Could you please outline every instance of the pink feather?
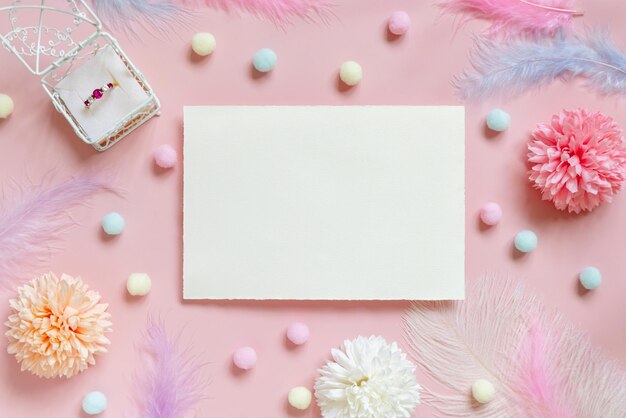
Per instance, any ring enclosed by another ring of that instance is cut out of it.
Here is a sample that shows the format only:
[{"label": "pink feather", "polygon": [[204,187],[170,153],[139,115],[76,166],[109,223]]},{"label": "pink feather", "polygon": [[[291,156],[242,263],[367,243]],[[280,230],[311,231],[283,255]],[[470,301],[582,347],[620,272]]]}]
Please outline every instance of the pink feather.
[{"label": "pink feather", "polygon": [[[453,417],[494,418],[566,418],[626,417],[626,374],[598,350],[592,347],[586,337],[556,314],[547,311],[535,297],[524,294],[522,287],[508,280],[499,278],[487,278],[467,290],[466,301],[452,302],[417,302],[405,318],[405,333],[412,356],[420,368],[434,380],[448,388],[448,394],[436,393],[425,385],[422,399],[444,416]],[[488,404],[479,404],[471,399],[470,387],[478,379],[486,379],[495,385],[496,397]]]},{"label": "pink feather", "polygon": [[144,362],[142,369],[138,371],[137,379],[138,383],[137,402],[140,410],[137,415],[143,418],[182,418],[196,406],[198,402],[204,398],[204,383],[200,375],[205,365],[198,361],[198,358],[191,355],[188,349],[180,349],[180,335],[169,336],[162,321],[149,318],[142,348],[148,355]]},{"label": "pink feather", "polygon": [[481,19],[490,21],[491,25],[487,31],[488,35],[492,36],[500,34],[506,37],[521,35],[541,36],[546,35],[552,36],[561,29],[570,27],[574,17],[583,14],[575,7],[575,0],[441,0],[438,5],[445,13],[454,14],[462,16],[459,22],[461,25],[472,19]]},{"label": "pink feather", "polygon": [[85,173],[53,186],[34,186],[27,192],[18,187],[17,196],[11,197],[3,197],[3,206],[0,212],[0,284],[4,287],[8,287],[18,281],[29,278],[32,272],[27,268],[33,266],[51,252],[53,244],[57,242],[65,231],[75,224],[67,212],[70,208],[84,202],[98,192],[109,188],[109,182],[94,173]]},{"label": "pink feather", "polygon": [[298,18],[306,20],[312,20],[316,18],[323,20],[329,16],[331,6],[329,0],[184,0],[192,5],[203,4],[210,7],[236,13],[243,12],[251,14],[255,16],[267,19],[278,24],[283,24],[291,22],[294,18]]},{"label": "pink feather", "polygon": [[522,397],[526,398],[525,404],[535,418],[574,418],[564,410],[562,389],[564,385],[563,378],[555,372],[555,363],[548,359],[549,347],[546,343],[546,336],[540,324],[531,322],[526,336],[521,344],[518,355],[518,370],[519,380],[516,385]]}]

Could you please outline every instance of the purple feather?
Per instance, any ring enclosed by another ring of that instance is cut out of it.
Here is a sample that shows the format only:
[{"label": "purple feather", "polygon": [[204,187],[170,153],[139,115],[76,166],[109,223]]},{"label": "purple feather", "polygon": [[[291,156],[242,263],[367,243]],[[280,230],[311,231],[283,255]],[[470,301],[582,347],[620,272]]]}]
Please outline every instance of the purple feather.
[{"label": "purple feather", "polygon": [[607,32],[597,30],[583,37],[565,37],[561,36],[556,39],[544,39],[536,40],[520,39],[505,44],[484,38],[478,39],[476,48],[471,58],[473,70],[464,72],[456,81],[461,97],[468,100],[483,99],[492,96],[513,97],[532,89],[546,85],[557,79],[570,80],[577,77],[585,77],[589,86],[603,94],[626,94],[626,56],[616,48],[608,36]]},{"label": "purple feather", "polygon": [[149,318],[142,349],[149,355],[137,378],[139,386],[137,403],[140,409],[138,416],[145,418],[183,418],[185,414],[193,409],[204,396],[204,382],[201,376],[204,365],[198,361],[198,358],[191,355],[188,349],[180,349],[180,335],[169,336],[162,321]]},{"label": "purple feather", "polygon": [[18,281],[30,278],[30,273],[24,268],[33,265],[51,252],[51,245],[58,241],[61,235],[74,224],[67,212],[70,208],[83,202],[98,192],[110,188],[109,182],[92,173],[87,173],[75,177],[52,187],[36,186],[28,193],[20,191],[20,196],[12,199],[3,198],[4,204],[0,212],[0,284],[4,287],[8,287]]},{"label": "purple feather", "polygon": [[194,5],[204,4],[215,9],[236,13],[240,12],[244,12],[260,18],[264,18],[280,26],[292,22],[295,17],[306,21],[313,21],[317,18],[322,21],[326,21],[328,17],[332,17],[332,2],[329,0],[184,0],[184,2]]},{"label": "purple feather", "polygon": [[160,35],[166,35],[169,28],[177,24],[184,24],[186,19],[189,15],[189,11],[181,4],[174,0],[92,0],[95,12],[107,25],[111,27],[127,33],[136,34],[135,27],[140,26],[146,27]]}]

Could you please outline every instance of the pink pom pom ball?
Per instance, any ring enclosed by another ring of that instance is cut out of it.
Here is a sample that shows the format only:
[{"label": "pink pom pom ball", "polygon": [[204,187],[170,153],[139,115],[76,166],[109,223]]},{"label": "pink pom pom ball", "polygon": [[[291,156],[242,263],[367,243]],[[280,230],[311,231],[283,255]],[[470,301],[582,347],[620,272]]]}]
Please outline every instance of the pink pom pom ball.
[{"label": "pink pom pom ball", "polygon": [[296,322],[289,325],[287,329],[287,337],[289,341],[296,345],[301,345],[307,342],[310,335],[310,331],[307,325],[299,322]]},{"label": "pink pom pom ball", "polygon": [[233,357],[233,361],[234,365],[240,369],[245,370],[251,369],[256,365],[257,357],[256,351],[250,347],[241,347],[235,351]]},{"label": "pink pom pom ball", "polygon": [[613,119],[599,112],[592,112],[582,109],[566,110],[553,116],[551,122],[537,126],[528,145],[529,178],[534,188],[540,191],[543,199],[551,201],[557,209],[578,213],[592,210],[604,202],[610,202],[622,188],[626,175],[626,151],[622,132]]},{"label": "pink pom pom ball", "polygon": [[175,166],[177,162],[177,153],[175,149],[169,145],[165,144],[158,147],[154,150],[154,158],[155,162],[159,167],[164,168],[171,168]]},{"label": "pink pom pom ball", "polygon": [[411,23],[410,16],[406,12],[402,11],[395,11],[389,18],[388,26],[389,30],[392,34],[400,36],[405,34],[409,30]]},{"label": "pink pom pom ball", "polygon": [[480,218],[483,223],[490,226],[493,226],[499,223],[502,217],[502,209],[497,203],[491,202],[486,204],[482,208],[480,212]]}]

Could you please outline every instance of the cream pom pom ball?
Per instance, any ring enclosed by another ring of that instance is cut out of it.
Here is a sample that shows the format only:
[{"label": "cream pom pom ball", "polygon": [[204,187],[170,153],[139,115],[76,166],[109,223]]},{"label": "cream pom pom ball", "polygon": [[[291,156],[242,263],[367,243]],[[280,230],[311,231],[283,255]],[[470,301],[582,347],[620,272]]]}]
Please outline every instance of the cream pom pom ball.
[{"label": "cream pom pom ball", "polygon": [[216,44],[216,40],[214,36],[210,33],[206,32],[200,32],[193,36],[191,45],[193,51],[197,54],[201,56],[207,56],[211,54],[215,50]]},{"label": "cream pom pom ball", "polygon": [[149,293],[151,289],[151,280],[148,274],[144,273],[133,273],[128,277],[127,282],[127,289],[130,295],[135,296],[143,296]]},{"label": "cream pom pom ball", "polygon": [[13,113],[14,109],[14,103],[11,97],[5,94],[0,94],[0,118],[3,119],[7,118],[9,116]]},{"label": "cream pom pom ball", "polygon": [[478,379],[472,386],[472,395],[474,399],[478,402],[482,404],[492,401],[495,395],[495,389],[492,383],[488,381],[483,379]]},{"label": "cream pom pom ball", "polygon": [[341,65],[339,74],[341,79],[346,85],[351,86],[357,85],[362,79],[363,72],[361,65],[354,61],[346,61]]},{"label": "cream pom pom ball", "polygon": [[288,397],[288,401],[290,405],[294,408],[299,410],[303,410],[308,409],[310,405],[312,400],[312,393],[308,388],[304,387],[293,387],[289,392]]}]

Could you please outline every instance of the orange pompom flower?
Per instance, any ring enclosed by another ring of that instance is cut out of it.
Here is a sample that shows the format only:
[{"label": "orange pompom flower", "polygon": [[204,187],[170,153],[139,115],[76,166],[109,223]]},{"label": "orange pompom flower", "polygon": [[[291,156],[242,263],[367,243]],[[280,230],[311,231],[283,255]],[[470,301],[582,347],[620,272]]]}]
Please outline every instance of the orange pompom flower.
[{"label": "orange pompom flower", "polygon": [[108,305],[99,303],[101,298],[99,293],[92,290],[79,278],[63,275],[59,278],[51,273],[36,278],[18,289],[18,297],[10,301],[12,313],[5,325],[10,329],[5,333],[9,341],[8,352],[15,355],[23,371],[27,370],[40,377],[50,378],[59,377],[72,377],[95,363],[94,355],[106,352],[106,346],[111,343],[104,334],[111,331],[110,313],[106,312]]}]

